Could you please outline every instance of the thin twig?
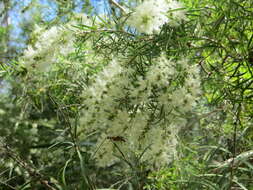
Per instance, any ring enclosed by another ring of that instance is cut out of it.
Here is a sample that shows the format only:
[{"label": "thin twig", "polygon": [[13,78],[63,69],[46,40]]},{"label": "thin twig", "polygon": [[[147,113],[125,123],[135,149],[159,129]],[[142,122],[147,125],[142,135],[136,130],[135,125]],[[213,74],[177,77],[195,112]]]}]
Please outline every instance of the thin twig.
[{"label": "thin twig", "polygon": [[119,147],[115,142],[112,142],[113,144],[120,153],[121,154],[123,159],[130,167],[131,168],[133,169],[133,167],[131,163],[127,160],[124,154]]},{"label": "thin twig", "polygon": [[114,6],[120,9],[123,13],[127,13],[127,12],[124,7],[123,7],[115,1],[113,0],[109,0],[109,4],[110,3]]},{"label": "thin twig", "polygon": [[227,160],[222,163],[217,164],[213,167],[217,167],[215,169],[215,171],[225,168],[226,168],[233,164],[234,166],[237,165],[243,161],[250,159],[252,156],[253,158],[253,150],[249,150],[251,151],[244,152],[235,157],[233,157]]},{"label": "thin twig", "polygon": [[94,30],[88,31],[83,31],[79,33],[80,35],[85,34],[87,34],[96,32],[100,33],[98,32],[104,32],[117,33],[121,33],[131,36],[136,36],[134,34],[127,32],[123,30],[119,30],[105,29],[98,29]]}]

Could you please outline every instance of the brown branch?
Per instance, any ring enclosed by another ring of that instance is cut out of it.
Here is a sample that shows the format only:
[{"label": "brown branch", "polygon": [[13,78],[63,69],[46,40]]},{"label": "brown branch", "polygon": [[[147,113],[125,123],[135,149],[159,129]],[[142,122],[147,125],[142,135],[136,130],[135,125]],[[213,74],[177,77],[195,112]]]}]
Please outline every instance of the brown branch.
[{"label": "brown branch", "polygon": [[9,157],[21,167],[26,170],[31,177],[36,178],[40,181],[39,182],[50,190],[56,190],[55,188],[51,186],[49,181],[45,180],[46,177],[44,176],[40,173],[34,168],[29,164],[23,160],[13,151],[12,150],[7,144],[1,141],[0,140],[1,146],[4,150],[5,154]]}]

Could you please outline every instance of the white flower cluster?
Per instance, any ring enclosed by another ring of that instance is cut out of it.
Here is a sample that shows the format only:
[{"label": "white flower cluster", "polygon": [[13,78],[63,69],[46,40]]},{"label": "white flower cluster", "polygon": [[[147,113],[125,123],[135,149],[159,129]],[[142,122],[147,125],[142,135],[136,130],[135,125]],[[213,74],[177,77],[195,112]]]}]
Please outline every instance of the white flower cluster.
[{"label": "white flower cluster", "polygon": [[177,141],[176,136],[181,127],[185,125],[185,119],[182,119],[182,115],[187,113],[193,109],[200,91],[198,79],[198,68],[188,64],[187,60],[177,61],[170,61],[163,55],[159,58],[153,60],[152,65],[148,67],[146,71],[140,73],[135,69],[118,60],[114,60],[104,68],[104,70],[95,77],[92,82],[84,91],[83,95],[85,99],[84,104],[86,107],[83,113],[81,123],[87,134],[97,131],[97,139],[95,153],[98,163],[102,166],[110,165],[120,158],[127,160],[132,164],[136,164],[140,162],[146,163],[151,166],[160,166],[168,163],[171,158],[174,154]]},{"label": "white flower cluster", "polygon": [[185,13],[186,12],[181,9],[183,8],[182,4],[174,0],[148,0],[143,2],[143,3],[136,7],[135,11],[132,13],[127,22],[129,25],[135,27],[139,32],[149,34],[155,33],[159,32],[162,26],[166,23],[167,23],[173,26],[177,26],[181,21],[186,19]]},{"label": "white flower cluster", "polygon": [[168,23],[172,26],[177,26],[182,22],[180,21],[187,20],[186,13],[185,9],[184,11],[184,6],[180,2],[173,0],[167,0],[168,3],[169,21]]},{"label": "white flower cluster", "polygon": [[51,68],[52,64],[57,62],[61,56],[66,56],[70,53],[74,52],[75,49],[74,44],[74,39],[75,39],[74,35],[77,30],[72,26],[80,23],[85,24],[90,24],[90,21],[84,16],[77,15],[74,19],[65,25],[58,26],[54,26],[49,29],[45,29],[42,27],[36,26],[34,33],[38,39],[34,45],[29,45],[24,52],[24,56],[22,58],[25,65],[29,67],[35,68],[35,70],[43,72],[47,71]]},{"label": "white flower cluster", "polygon": [[[28,47],[24,52],[23,60],[25,64],[29,67],[32,67],[42,72],[46,71],[50,68],[52,64],[56,62],[60,55],[66,56],[70,52],[74,51],[73,40],[72,34],[66,30],[58,26],[53,26],[48,30],[44,31],[38,38],[38,40],[35,44],[34,46],[30,45]],[[38,30],[42,30],[44,29],[40,29]]]}]

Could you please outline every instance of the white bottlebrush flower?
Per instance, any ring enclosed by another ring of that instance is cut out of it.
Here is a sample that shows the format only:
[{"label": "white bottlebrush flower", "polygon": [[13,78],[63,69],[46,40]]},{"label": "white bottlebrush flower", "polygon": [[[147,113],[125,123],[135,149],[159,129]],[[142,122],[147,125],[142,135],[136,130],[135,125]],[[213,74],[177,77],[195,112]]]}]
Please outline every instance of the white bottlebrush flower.
[{"label": "white bottlebrush flower", "polygon": [[[124,157],[131,163],[135,163],[137,157],[141,155],[139,162],[143,162],[150,166],[161,167],[176,157],[177,135],[181,128],[186,125],[186,121],[181,118],[182,114],[187,113],[193,109],[196,103],[196,93],[192,93],[192,87],[199,88],[197,83],[198,77],[197,68],[192,66],[187,59],[181,60],[171,60],[167,58],[166,54],[162,54],[161,56],[152,60],[152,64],[146,67],[145,72],[141,74],[134,71],[135,68],[121,62],[120,59],[114,60],[108,64],[96,75],[84,91],[84,101],[85,109],[81,123],[87,133],[94,131],[99,131],[96,135],[97,141],[94,155],[99,166],[106,166],[119,161],[122,156],[120,151],[124,153]],[[188,82],[184,82],[190,79]]]},{"label": "white bottlebrush flower", "polygon": [[117,61],[118,60],[112,60],[104,69],[104,70],[99,73],[94,80],[94,84],[86,90],[89,91],[90,95],[99,100],[101,99],[104,93],[108,91],[108,88],[111,82],[114,80],[115,76],[116,76],[121,73],[122,69],[120,65]]},{"label": "white bottlebrush flower", "polygon": [[53,63],[57,60],[55,56],[58,56],[59,50],[63,48],[60,47],[61,45],[60,41],[61,37],[62,31],[59,27],[55,26],[47,30],[44,30],[36,26],[35,32],[37,35],[39,31],[40,32],[42,33],[37,37],[38,39],[34,46],[28,46],[28,47],[24,52],[23,60],[24,60],[26,66],[34,68],[41,72],[43,72],[48,71],[52,63]]},{"label": "white bottlebrush flower", "polygon": [[27,49],[24,51],[24,58],[27,59],[33,59],[36,55],[37,53],[32,46],[28,45]]},{"label": "white bottlebrush flower", "polygon": [[180,2],[173,0],[168,0],[168,5],[170,21],[170,25],[179,25],[182,20],[186,20],[186,11],[182,9],[185,7]]},{"label": "white bottlebrush flower", "polygon": [[135,27],[139,32],[144,33],[150,34],[154,32],[158,32],[164,23],[165,24],[168,20],[168,19],[166,15],[167,10],[168,10],[166,1],[160,0],[161,1],[154,0],[148,0],[136,7],[135,11],[129,18],[127,22],[129,25]]},{"label": "white bottlebrush flower", "polygon": [[186,15],[184,10],[182,10],[183,6],[180,2],[173,0],[148,0],[137,6],[134,12],[129,18],[127,22],[129,25],[135,27],[139,32],[149,34],[155,33],[159,32],[162,26],[166,23],[170,25],[175,26],[179,25],[182,20],[186,20]]},{"label": "white bottlebrush flower", "polygon": [[64,25],[54,26],[48,29],[36,25],[33,34],[36,38],[36,42],[33,46],[29,46],[24,52],[24,56],[22,57],[22,61],[27,68],[41,72],[49,71],[54,63],[59,62],[63,57],[67,57],[71,53],[75,51],[75,34],[78,29],[72,26],[79,24],[85,24],[90,25],[90,21],[86,15],[77,14],[74,19]]},{"label": "white bottlebrush flower", "polygon": [[57,40],[57,38],[61,35],[58,35],[62,32],[58,26],[54,26],[52,27],[48,30],[47,30],[41,34],[40,39],[38,39],[42,42],[40,43],[46,43],[48,44],[53,42]]}]

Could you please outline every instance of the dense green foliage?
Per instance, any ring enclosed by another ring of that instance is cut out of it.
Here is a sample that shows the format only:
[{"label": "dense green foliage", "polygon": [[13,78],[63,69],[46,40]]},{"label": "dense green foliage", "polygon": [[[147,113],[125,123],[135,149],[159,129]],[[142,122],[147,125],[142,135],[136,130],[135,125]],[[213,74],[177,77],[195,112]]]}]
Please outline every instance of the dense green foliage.
[{"label": "dense green foliage", "polygon": [[[34,25],[25,51],[16,59],[11,59],[5,64],[1,63],[0,75],[5,85],[5,90],[0,95],[0,189],[97,189],[108,188],[112,189],[157,190],[208,189],[222,190],[236,189],[253,190],[253,125],[253,0],[247,0],[183,0],[181,5],[175,1],[137,1],[116,3],[110,0],[112,10],[109,15],[92,16],[88,17],[84,14],[74,14],[65,6],[64,1],[59,1],[59,16],[50,23],[38,26]],[[5,29],[0,29],[0,37],[5,35]],[[61,21],[61,15],[67,15],[68,19]]]}]

